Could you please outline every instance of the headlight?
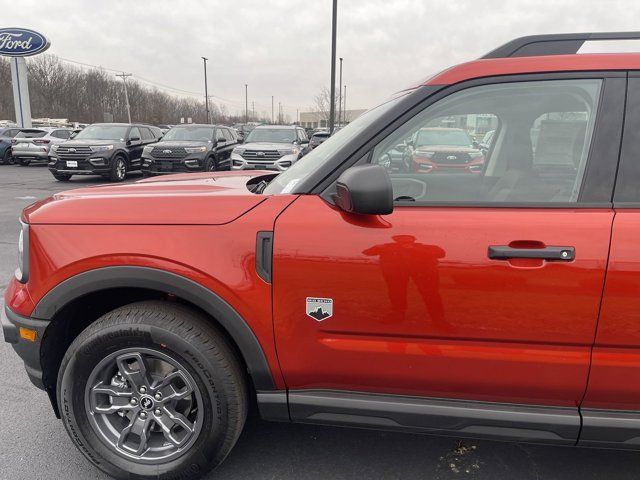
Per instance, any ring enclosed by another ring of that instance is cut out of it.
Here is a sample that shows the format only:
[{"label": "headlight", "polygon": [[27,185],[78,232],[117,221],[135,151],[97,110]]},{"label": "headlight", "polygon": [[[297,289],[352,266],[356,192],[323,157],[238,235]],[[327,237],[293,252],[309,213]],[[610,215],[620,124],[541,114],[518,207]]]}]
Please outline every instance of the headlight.
[{"label": "headlight", "polygon": [[299,149],[295,148],[287,148],[285,149],[278,149],[278,153],[281,155],[286,155],[295,154],[299,153]]},{"label": "headlight", "polygon": [[468,154],[471,159],[475,159],[484,157],[482,152],[469,152]]},{"label": "headlight", "polygon": [[18,266],[15,272],[15,276],[18,281],[25,284],[28,280],[29,260],[29,225],[21,221],[22,228],[19,236],[18,245]]},{"label": "headlight", "polygon": [[56,152],[58,149],[59,145],[57,144],[53,144],[50,149],[51,152]]},{"label": "headlight", "polygon": [[188,153],[201,153],[207,151],[207,147],[203,146],[199,147],[185,147],[185,151]]},{"label": "headlight", "polygon": [[243,148],[237,147],[232,150],[232,154],[236,154],[242,156],[244,153],[246,149],[247,148]]},{"label": "headlight", "polygon": [[415,151],[414,154],[416,156],[430,159],[431,158],[435,155],[435,152],[431,151]]},{"label": "headlight", "polygon": [[150,146],[145,146],[142,153],[145,154],[149,154],[154,147]]},{"label": "headlight", "polygon": [[113,149],[115,147],[112,145],[104,145],[100,146],[91,146],[90,149],[94,152],[108,151]]}]

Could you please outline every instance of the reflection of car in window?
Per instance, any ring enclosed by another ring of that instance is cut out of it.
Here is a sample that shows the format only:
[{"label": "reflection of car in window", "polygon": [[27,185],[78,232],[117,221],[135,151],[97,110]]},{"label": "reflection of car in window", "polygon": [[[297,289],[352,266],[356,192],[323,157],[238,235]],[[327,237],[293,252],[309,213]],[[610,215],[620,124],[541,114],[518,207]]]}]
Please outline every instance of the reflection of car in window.
[{"label": "reflection of car in window", "polygon": [[495,130],[489,130],[491,131],[487,131],[482,139],[479,143],[479,145],[480,149],[486,153],[490,148],[495,134]]},{"label": "reflection of car in window", "polygon": [[477,173],[481,171],[484,163],[484,155],[480,149],[478,144],[473,141],[466,131],[456,128],[429,127],[420,129],[415,136],[412,147],[412,170],[417,172],[434,173],[451,173],[456,172]]}]

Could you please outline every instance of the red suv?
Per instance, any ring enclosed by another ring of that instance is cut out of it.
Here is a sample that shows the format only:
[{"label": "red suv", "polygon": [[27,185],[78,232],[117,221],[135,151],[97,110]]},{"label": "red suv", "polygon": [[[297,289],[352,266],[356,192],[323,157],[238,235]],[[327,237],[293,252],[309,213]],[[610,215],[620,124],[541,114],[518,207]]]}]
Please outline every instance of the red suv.
[{"label": "red suv", "polygon": [[[249,406],[255,401],[263,419],[391,429],[425,433],[618,448],[638,448],[640,433],[640,256],[637,247],[640,224],[640,54],[577,54],[587,40],[638,38],[637,34],[573,34],[521,38],[480,59],[452,68],[398,94],[352,122],[283,173],[253,171],[185,174],[60,193],[24,209],[18,269],[5,294],[4,335],[23,359],[32,382],[46,391],[76,446],[95,465],[117,478],[185,478],[202,474],[225,459],[242,430]],[[475,139],[494,129],[480,172],[450,171],[438,173],[392,170],[389,157],[425,128],[459,128]]]}]

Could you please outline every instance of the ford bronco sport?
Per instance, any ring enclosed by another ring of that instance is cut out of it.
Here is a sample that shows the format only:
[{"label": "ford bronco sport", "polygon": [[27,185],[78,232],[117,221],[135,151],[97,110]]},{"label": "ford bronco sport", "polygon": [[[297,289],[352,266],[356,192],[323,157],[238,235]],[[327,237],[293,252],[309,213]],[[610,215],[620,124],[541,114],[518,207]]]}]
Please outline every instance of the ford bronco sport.
[{"label": "ford bronco sport", "polygon": [[[23,360],[32,382],[45,390],[74,443],[93,464],[117,478],[183,478],[199,476],[225,459],[241,432],[249,407],[255,400],[263,419],[380,428],[447,435],[620,448],[640,447],[640,257],[637,246],[640,224],[640,54],[583,54],[584,47],[597,40],[639,38],[635,33],[536,36],[514,40],[476,61],[453,67],[395,96],[352,122],[283,173],[252,171],[184,174],[61,193],[25,208],[21,220],[19,267],[5,294],[3,334]],[[462,128],[475,139],[496,130],[479,172],[451,170],[436,175],[420,170],[390,171],[389,156],[426,128]]]}]

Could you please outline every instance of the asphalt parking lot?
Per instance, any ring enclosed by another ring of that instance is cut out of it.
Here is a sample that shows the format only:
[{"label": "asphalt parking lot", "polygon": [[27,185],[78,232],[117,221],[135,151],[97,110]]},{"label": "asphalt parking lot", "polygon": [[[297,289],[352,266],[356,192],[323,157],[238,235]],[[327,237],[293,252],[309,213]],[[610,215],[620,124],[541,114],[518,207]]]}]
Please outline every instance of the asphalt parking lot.
[{"label": "asphalt parking lot", "polygon": [[[640,453],[609,451],[513,444],[483,441],[461,441],[457,439],[351,429],[268,423],[253,417],[249,422],[237,445],[223,465],[207,478],[212,479],[435,479],[635,479],[640,477]],[[61,422],[55,418],[45,394],[32,386],[23,370],[21,362],[8,344],[0,341],[0,479],[104,479],[108,478],[87,462],[68,439]],[[4,288],[14,269],[18,231],[17,219],[22,208],[35,200],[64,189],[102,183],[102,178],[81,177],[65,184],[55,181],[44,167],[0,166],[0,291]]]}]

